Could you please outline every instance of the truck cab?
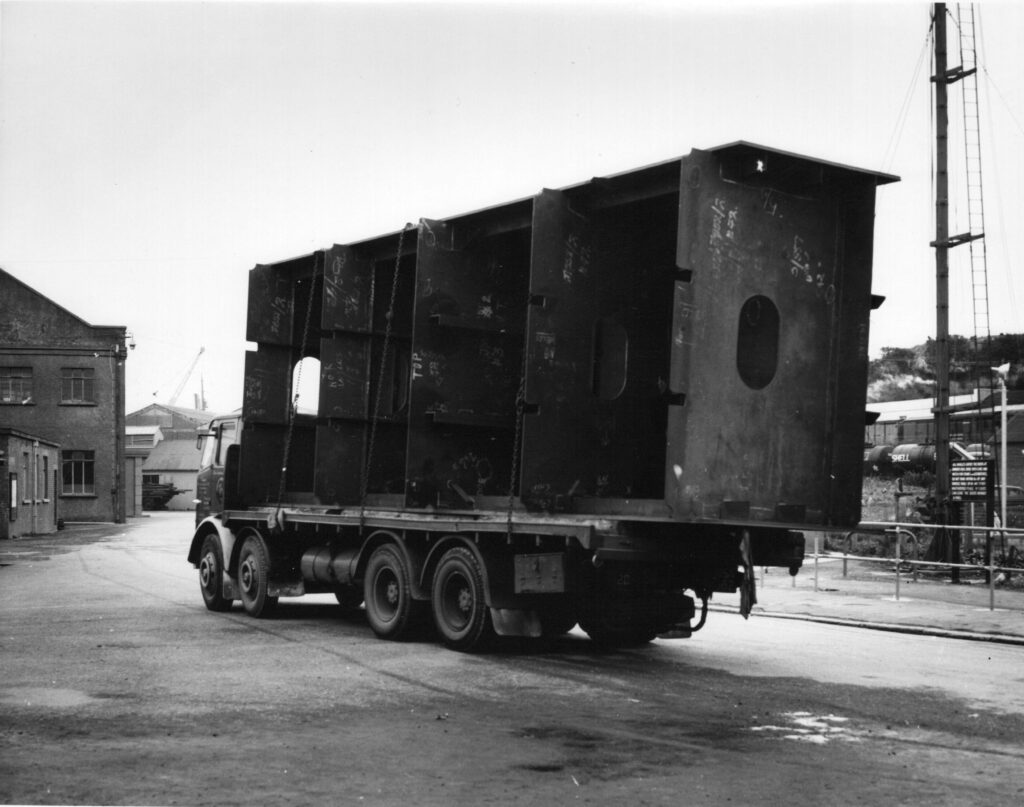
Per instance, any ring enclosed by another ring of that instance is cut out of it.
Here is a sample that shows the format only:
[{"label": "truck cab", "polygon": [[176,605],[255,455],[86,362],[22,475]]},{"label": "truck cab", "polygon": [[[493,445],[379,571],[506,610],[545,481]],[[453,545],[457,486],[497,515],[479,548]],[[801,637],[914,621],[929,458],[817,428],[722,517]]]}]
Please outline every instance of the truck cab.
[{"label": "truck cab", "polygon": [[195,509],[197,526],[205,517],[223,512],[225,500],[225,464],[229,447],[238,443],[241,427],[241,419],[238,413],[215,418],[197,437],[197,447],[201,452],[200,466],[197,473]]}]

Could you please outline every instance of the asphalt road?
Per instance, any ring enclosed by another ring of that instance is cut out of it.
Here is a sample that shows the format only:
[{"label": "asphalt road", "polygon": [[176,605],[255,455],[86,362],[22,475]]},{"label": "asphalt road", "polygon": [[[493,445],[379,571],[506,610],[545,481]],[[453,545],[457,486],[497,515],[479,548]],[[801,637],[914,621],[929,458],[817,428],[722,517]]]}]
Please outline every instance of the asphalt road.
[{"label": "asphalt road", "polygon": [[1021,648],[792,621],[712,613],[707,628],[689,640],[660,640],[633,652],[598,652],[580,632],[545,644],[509,641],[483,656],[452,653],[429,641],[390,643],[375,639],[360,612],[345,618],[329,597],[283,600],[278,619],[257,622],[238,610],[214,615],[202,606],[196,573],[186,561],[191,515],[163,513],[122,526],[74,527],[55,536],[0,543],[0,801],[7,804],[406,804],[837,805],[841,804],[1016,805],[1024,802],[1024,683]]}]

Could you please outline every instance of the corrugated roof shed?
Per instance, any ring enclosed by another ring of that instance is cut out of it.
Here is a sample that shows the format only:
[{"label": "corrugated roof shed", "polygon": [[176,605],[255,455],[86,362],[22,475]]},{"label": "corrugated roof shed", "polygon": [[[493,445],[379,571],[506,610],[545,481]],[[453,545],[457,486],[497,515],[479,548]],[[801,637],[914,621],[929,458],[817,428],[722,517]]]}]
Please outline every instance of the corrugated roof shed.
[{"label": "corrugated roof shed", "polygon": [[192,440],[162,440],[152,451],[144,462],[143,471],[151,473],[166,472],[197,471],[201,454]]}]

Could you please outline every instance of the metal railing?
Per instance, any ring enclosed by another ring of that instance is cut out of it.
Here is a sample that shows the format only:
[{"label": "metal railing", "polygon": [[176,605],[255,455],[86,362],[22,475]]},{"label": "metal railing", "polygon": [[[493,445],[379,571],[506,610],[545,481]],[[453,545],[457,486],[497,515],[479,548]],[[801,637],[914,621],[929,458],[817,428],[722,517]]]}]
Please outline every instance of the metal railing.
[{"label": "metal railing", "polygon": [[[942,569],[951,571],[960,569],[985,572],[989,591],[989,610],[995,610],[995,593],[997,574],[1024,574],[1024,567],[999,566],[994,563],[993,542],[996,535],[1005,540],[1024,540],[1024,529],[1015,528],[925,524],[917,522],[907,523],[885,522],[863,522],[856,528],[845,533],[843,541],[846,552],[822,552],[820,543],[824,533],[814,532],[814,547],[811,556],[814,566],[814,592],[819,591],[819,572],[818,563],[820,558],[836,559],[841,558],[843,562],[842,577],[847,578],[849,561],[895,564],[895,600],[900,599],[902,573],[901,566],[911,566],[910,573],[916,583],[921,567]],[[954,534],[964,532],[985,534],[985,565],[920,559],[920,532],[927,532],[932,535],[943,529]],[[852,553],[854,535],[894,536],[894,557],[856,555]],[[906,557],[901,552],[904,537],[913,548],[912,557]]]}]

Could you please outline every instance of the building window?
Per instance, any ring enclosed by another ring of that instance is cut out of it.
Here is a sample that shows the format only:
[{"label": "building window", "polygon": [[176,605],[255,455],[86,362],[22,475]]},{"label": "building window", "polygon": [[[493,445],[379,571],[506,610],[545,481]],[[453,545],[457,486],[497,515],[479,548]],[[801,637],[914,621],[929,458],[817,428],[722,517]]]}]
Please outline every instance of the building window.
[{"label": "building window", "polygon": [[94,378],[95,372],[93,368],[62,368],[61,389],[61,403],[95,403],[95,385]]},{"label": "building window", "polygon": [[142,474],[142,480],[143,484],[153,484],[155,485],[160,483],[160,479],[159,474]]},{"label": "building window", "polygon": [[32,367],[0,367],[0,403],[9,404],[27,404],[32,403]]},{"label": "building window", "polygon": [[95,494],[94,470],[95,460],[93,451],[75,450],[77,451],[62,451],[62,494],[67,495],[91,495]]}]

